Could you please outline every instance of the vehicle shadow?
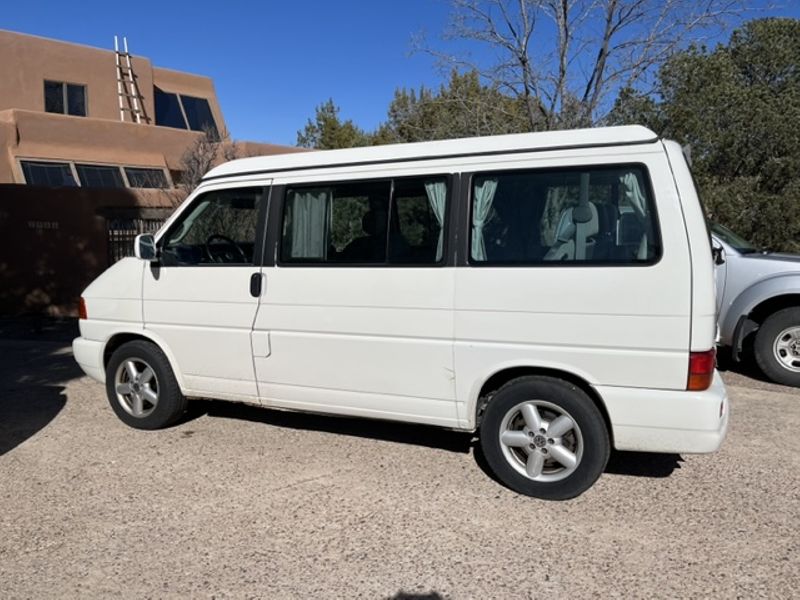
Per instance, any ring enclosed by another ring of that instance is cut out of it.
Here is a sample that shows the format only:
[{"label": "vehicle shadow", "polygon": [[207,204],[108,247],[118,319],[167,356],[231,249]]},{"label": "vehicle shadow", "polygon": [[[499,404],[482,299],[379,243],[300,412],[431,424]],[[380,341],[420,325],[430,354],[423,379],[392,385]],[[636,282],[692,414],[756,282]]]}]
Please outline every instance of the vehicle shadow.
[{"label": "vehicle shadow", "polygon": [[65,342],[76,331],[75,320],[60,322],[44,319],[35,321],[2,319],[0,323],[0,355],[4,356],[0,364],[0,457],[44,429],[59,414],[66,404],[65,383],[83,375]]},{"label": "vehicle shadow", "polygon": [[745,342],[739,362],[733,360],[729,349],[719,349],[717,357],[717,369],[723,374],[723,378],[726,384],[761,390],[772,391],[780,393],[797,393],[798,388],[776,383],[766,376],[757,364],[753,352],[752,341],[748,338]]},{"label": "vehicle shadow", "polygon": [[676,470],[681,469],[681,463],[685,461],[680,454],[666,454],[643,452],[619,451],[613,449],[604,473],[610,474],[654,478],[663,478],[668,477]]},{"label": "vehicle shadow", "polygon": [[[640,452],[632,452],[612,450],[604,472],[606,474],[653,478],[663,478],[668,477],[676,470],[681,468],[680,464],[684,459],[678,454],[664,454]],[[504,485],[493,473],[483,453],[479,442],[474,442],[474,453],[475,461],[484,473],[500,485]]]},{"label": "vehicle shadow", "polygon": [[[472,450],[476,463],[489,476],[497,481],[484,457],[480,444],[474,434],[438,428],[433,426],[367,419],[312,414],[277,410],[262,407],[211,400],[196,400],[191,403],[185,422],[204,415],[216,418],[236,419],[293,429],[323,432],[433,448],[465,454]],[[613,450],[605,470],[609,474],[656,478],[669,477],[683,462],[681,455],[638,452],[624,452]]]},{"label": "vehicle shadow", "polygon": [[772,383],[761,370],[756,363],[752,347],[752,340],[750,343],[744,345],[739,361],[734,361],[732,357],[729,349],[718,349],[717,354],[717,369],[722,372],[729,371],[759,381]]},{"label": "vehicle shadow", "polygon": [[243,404],[211,400],[195,400],[189,404],[188,421],[203,415],[218,418],[238,419],[292,429],[323,432],[440,449],[458,453],[468,453],[471,446],[473,434],[439,428],[433,426],[378,420],[285,411]]}]

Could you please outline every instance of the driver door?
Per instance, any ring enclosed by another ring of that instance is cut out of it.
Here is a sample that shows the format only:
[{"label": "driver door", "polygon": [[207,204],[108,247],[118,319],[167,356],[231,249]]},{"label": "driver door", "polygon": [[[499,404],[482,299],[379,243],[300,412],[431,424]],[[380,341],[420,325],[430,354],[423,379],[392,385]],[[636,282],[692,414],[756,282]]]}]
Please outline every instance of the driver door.
[{"label": "driver door", "polygon": [[221,398],[257,400],[250,336],[258,304],[261,262],[269,188],[267,183],[258,186],[228,187],[199,194],[158,239],[159,261],[146,268],[143,283],[143,326],[162,341],[180,371],[187,393]]}]

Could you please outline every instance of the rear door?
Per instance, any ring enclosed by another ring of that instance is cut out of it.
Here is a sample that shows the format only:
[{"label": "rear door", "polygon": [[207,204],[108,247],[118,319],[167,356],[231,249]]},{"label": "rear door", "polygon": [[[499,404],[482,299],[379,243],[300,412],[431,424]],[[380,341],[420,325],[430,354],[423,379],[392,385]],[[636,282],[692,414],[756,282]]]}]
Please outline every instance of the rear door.
[{"label": "rear door", "polygon": [[267,185],[222,187],[200,193],[159,238],[160,262],[146,269],[143,284],[144,326],[162,340],[180,369],[187,390],[191,393],[221,398],[256,399],[257,395],[253,366],[250,335],[258,306],[258,297],[251,292],[251,283],[259,284],[264,232],[269,189]]}]

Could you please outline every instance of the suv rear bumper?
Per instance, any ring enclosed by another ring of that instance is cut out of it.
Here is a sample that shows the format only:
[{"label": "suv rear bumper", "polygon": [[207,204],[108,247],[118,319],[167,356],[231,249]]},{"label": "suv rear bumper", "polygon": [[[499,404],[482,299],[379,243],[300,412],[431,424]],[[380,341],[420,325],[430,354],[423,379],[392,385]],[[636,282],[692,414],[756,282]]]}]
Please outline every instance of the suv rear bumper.
[{"label": "suv rear bumper", "polygon": [[639,389],[604,386],[597,386],[597,391],[604,400],[612,425],[615,448],[619,450],[670,453],[708,453],[716,451],[721,445],[727,433],[729,418],[729,403],[726,390],[719,373],[715,372],[710,389],[701,392]]},{"label": "suv rear bumper", "polygon": [[103,366],[103,352],[104,346],[103,342],[86,339],[82,337],[78,337],[73,340],[72,346],[73,354],[77,363],[87,375],[101,382],[105,383],[105,370]]}]

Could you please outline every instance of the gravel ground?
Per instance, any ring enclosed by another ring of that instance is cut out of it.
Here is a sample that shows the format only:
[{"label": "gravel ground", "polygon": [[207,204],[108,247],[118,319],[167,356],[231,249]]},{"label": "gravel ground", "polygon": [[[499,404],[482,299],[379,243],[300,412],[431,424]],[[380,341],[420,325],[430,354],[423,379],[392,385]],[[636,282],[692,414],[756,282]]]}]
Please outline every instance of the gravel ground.
[{"label": "gravel ground", "polygon": [[729,437],[719,454],[704,456],[674,456],[617,453],[597,485],[578,499],[557,504],[526,498],[505,489],[488,476],[470,435],[417,426],[294,414],[218,402],[195,403],[189,420],[164,432],[139,432],[122,425],[107,406],[102,386],[81,375],[62,342],[10,341],[8,336],[0,344],[0,593],[5,598],[80,597],[450,598],[629,597],[798,597],[800,593],[800,392],[726,372],[734,413]]}]

